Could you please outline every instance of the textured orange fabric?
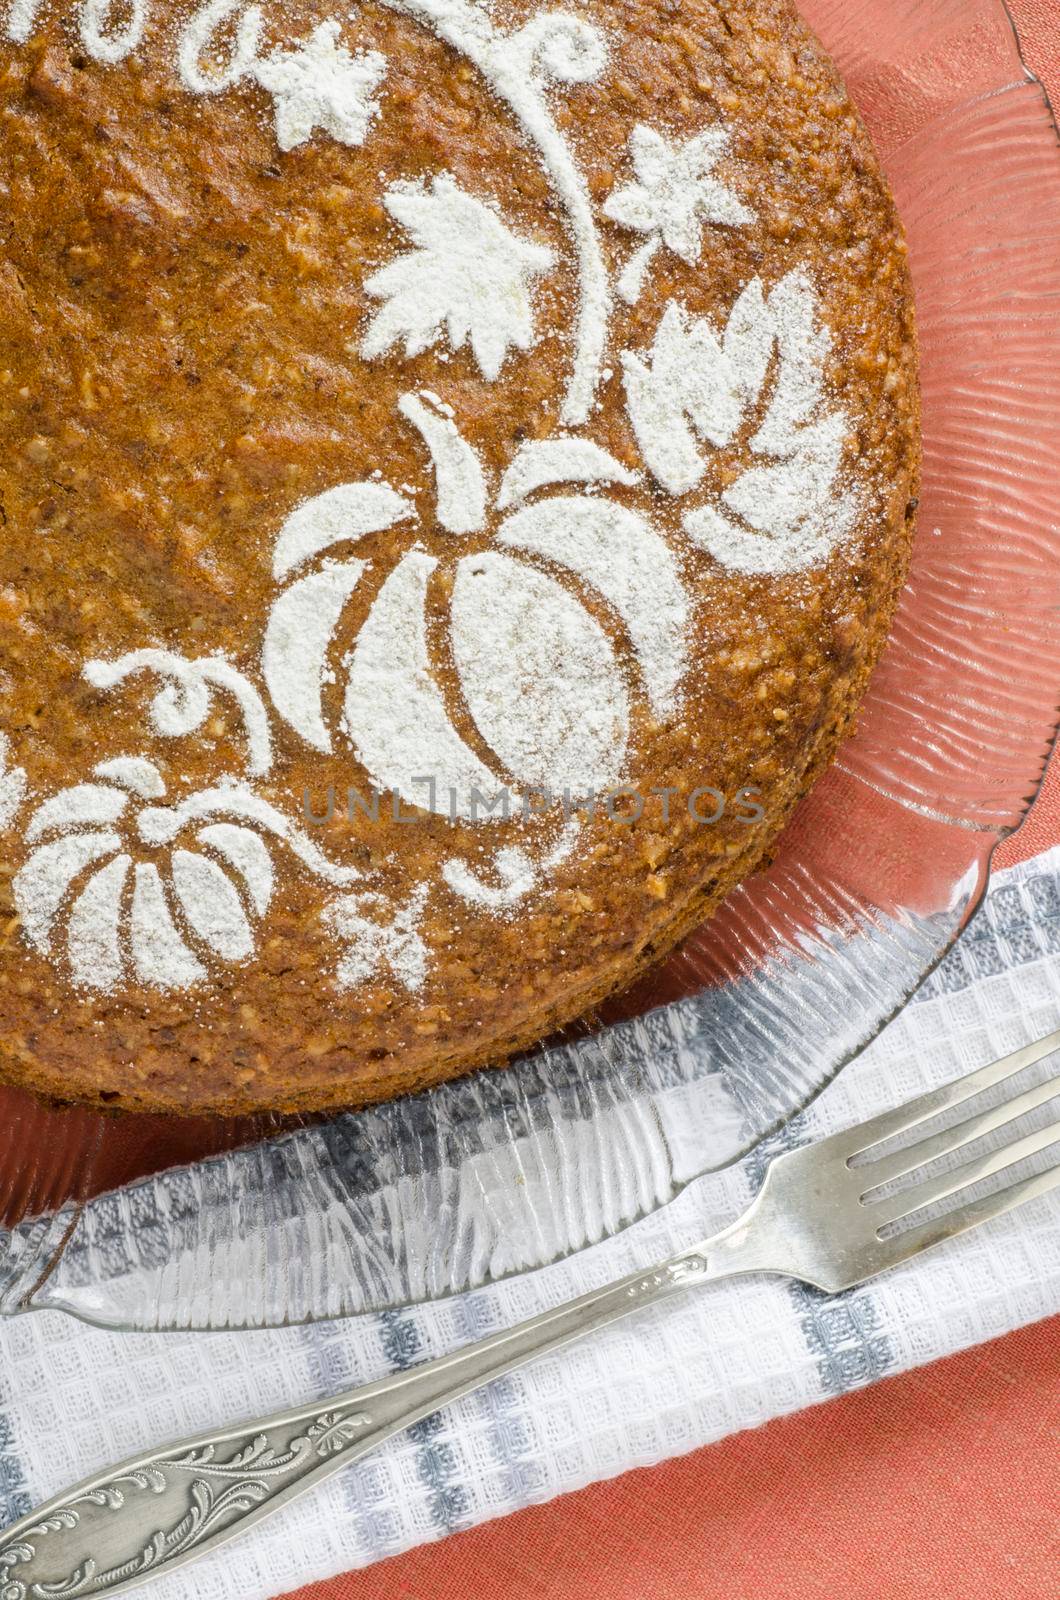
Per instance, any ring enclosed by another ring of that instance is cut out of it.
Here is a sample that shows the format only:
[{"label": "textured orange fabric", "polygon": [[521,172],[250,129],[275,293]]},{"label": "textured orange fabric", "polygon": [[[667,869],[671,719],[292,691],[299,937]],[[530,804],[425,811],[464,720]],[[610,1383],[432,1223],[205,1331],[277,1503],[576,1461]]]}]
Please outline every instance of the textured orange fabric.
[{"label": "textured orange fabric", "polygon": [[[881,1600],[1060,1600],[1060,1318],[648,1470],[635,1473],[302,1592],[298,1600]],[[1060,111],[1060,0],[1009,0],[1026,56]],[[1014,864],[1060,842],[1060,762],[1054,762],[1029,820],[997,853],[997,866]]]},{"label": "textured orange fabric", "polygon": [[[998,868],[1012,865],[1032,857],[1060,842],[1060,759],[1053,759],[1049,765],[1041,792],[1027,819],[1015,834],[1001,844],[996,854],[994,864]],[[1060,0],[1057,0],[1058,31],[1060,29]]]},{"label": "textured orange fabric", "polygon": [[1008,7],[1018,31],[1025,59],[1044,84],[1055,109],[1060,109],[1060,9],[1055,0],[1008,0]]}]

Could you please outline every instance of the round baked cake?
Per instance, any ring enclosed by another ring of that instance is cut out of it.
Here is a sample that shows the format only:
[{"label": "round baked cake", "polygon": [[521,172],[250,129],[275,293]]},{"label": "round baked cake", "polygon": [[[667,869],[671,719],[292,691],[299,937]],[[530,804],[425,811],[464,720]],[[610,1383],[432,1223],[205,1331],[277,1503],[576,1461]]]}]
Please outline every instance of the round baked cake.
[{"label": "round baked cake", "polygon": [[373,0],[351,11],[314,0],[255,6],[243,0],[4,0],[0,142],[0,1076],[49,1096],[176,1112],[322,1108],[387,1098],[511,1056],[612,993],[667,950],[755,868],[848,729],[888,629],[910,544],[919,472],[916,349],[905,243],[873,149],[833,66],[786,0],[573,0],[558,10],[464,0]]}]

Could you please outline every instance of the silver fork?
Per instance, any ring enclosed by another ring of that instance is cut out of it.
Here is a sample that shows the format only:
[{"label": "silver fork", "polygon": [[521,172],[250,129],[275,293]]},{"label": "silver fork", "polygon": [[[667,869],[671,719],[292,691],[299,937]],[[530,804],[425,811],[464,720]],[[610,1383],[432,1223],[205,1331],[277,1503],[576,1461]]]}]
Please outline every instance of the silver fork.
[{"label": "silver fork", "polygon": [[[1031,1133],[1008,1127],[1060,1095],[1060,1075],[1015,1094],[940,1131],[928,1132],[932,1120],[1009,1081],[1060,1047],[1060,1031],[970,1075],[876,1118],[776,1158],[751,1209],[728,1229],[646,1272],[639,1272],[447,1356],[331,1399],[165,1447],[103,1472],[48,1502],[0,1535],[0,1595],[5,1600],[68,1600],[115,1595],[212,1550],[413,1423],[547,1353],[679,1292],[737,1274],[767,1272],[797,1278],[832,1294],[856,1285],[1060,1185],[1060,1105]],[[1054,1162],[991,1193],[967,1194],[974,1187],[1057,1144]],[[999,1131],[1008,1141],[971,1157],[970,1146]],[[968,1149],[971,1160],[941,1173],[938,1162]],[[930,1214],[946,1199],[954,1204],[943,1216]],[[893,1149],[900,1135],[916,1140]]]}]

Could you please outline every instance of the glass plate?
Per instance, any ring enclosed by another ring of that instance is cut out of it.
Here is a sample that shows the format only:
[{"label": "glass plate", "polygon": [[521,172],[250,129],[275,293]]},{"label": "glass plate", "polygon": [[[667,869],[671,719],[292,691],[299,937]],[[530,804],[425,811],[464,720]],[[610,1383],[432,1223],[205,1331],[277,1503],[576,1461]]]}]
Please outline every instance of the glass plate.
[{"label": "glass plate", "polygon": [[855,737],[795,816],[771,868],[737,891],[708,925],[622,1003],[517,1065],[371,1111],[297,1124],[109,1118],[81,1109],[49,1109],[12,1090],[0,1096],[0,1311],[59,1306],[101,1324],[147,1327],[256,1325],[328,1317],[443,1295],[574,1252],[668,1201],[698,1173],[733,1159],[798,1110],[899,1008],[960,932],[982,896],[995,843],[1018,824],[1039,783],[1057,720],[1060,599],[1060,147],[1041,87],[1028,76],[1001,0],[806,0],[804,10],[838,60],[875,138],[909,233],[922,343],[926,459],[920,530],[910,582]]}]

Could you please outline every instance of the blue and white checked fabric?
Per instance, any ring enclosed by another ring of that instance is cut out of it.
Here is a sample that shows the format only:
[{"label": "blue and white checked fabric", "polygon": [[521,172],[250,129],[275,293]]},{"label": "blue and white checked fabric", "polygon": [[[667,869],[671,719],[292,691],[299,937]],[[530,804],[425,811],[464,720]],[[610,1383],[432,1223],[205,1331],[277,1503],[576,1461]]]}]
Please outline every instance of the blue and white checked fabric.
[{"label": "blue and white checked fabric", "polygon": [[[157,1600],[262,1600],[636,1467],[649,1465],[1060,1311],[1060,1192],[1056,1192],[859,1290],[833,1297],[775,1279],[742,1279],[672,1302],[546,1360],[429,1420],[263,1525],[231,1548],[155,1585]],[[242,1334],[111,1334],[48,1311],[0,1323],[0,1521],[10,1520],[86,1473],[165,1440],[328,1395],[443,1352],[680,1248],[732,1219],[752,1197],[772,1150],[766,1147],[727,1171],[696,1182],[665,1211],[570,1261],[436,1306],[296,1329]],[[1060,1027],[1060,849],[998,876],[977,922],[902,1014],[776,1142],[813,1138],[912,1096]]]}]

